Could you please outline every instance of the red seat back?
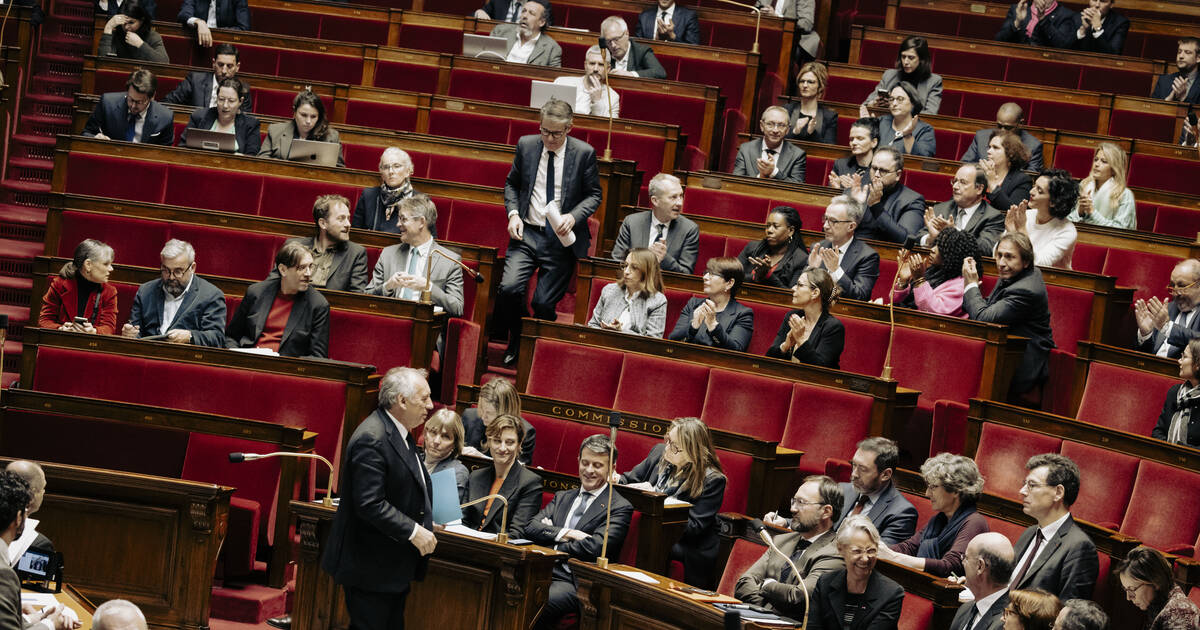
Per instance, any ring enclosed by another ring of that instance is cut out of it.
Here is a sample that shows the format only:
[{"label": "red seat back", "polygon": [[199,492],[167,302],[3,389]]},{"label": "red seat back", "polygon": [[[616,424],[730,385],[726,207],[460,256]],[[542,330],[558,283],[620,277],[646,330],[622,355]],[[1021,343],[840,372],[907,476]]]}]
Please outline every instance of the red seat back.
[{"label": "red seat back", "polygon": [[766,549],[764,545],[739,538],[734,540],[730,553],[717,588],[717,592],[729,596],[733,596],[738,580],[763,554]]},{"label": "red seat back", "polygon": [[1016,497],[1024,481],[1026,473],[1025,464],[1030,457],[1038,454],[1059,452],[1063,441],[1059,438],[992,423],[983,423],[979,443],[975,455],[975,460],[985,479],[985,490],[1006,497]]},{"label": "red seat back", "polygon": [[1065,439],[1060,453],[1075,462],[1080,469],[1081,478],[1087,481],[1081,484],[1079,495],[1072,509],[1073,513],[1085,520],[1113,529],[1118,527],[1124,517],[1138,469],[1139,459],[1131,456]]},{"label": "red seat back", "polygon": [[724,370],[714,369],[710,372],[706,391],[703,398],[703,410],[699,418],[710,428],[736,432],[768,441],[779,441],[783,434],[788,415],[793,386],[789,381]]},{"label": "red seat back", "polygon": [[1120,532],[1137,538],[1147,545],[1163,551],[1185,552],[1193,547],[1200,529],[1200,494],[1195,491],[1200,485],[1200,474],[1147,460],[1142,460],[1139,469]]},{"label": "red seat back", "polygon": [[658,357],[636,354],[626,354],[619,379],[613,408],[620,411],[660,418],[698,417],[703,409],[705,392],[707,388],[709,368],[698,364],[685,363]]},{"label": "red seat back", "polygon": [[915,593],[906,593],[904,597],[901,614],[898,626],[899,630],[926,630],[931,627],[933,616],[933,602]]},{"label": "red seat back", "polygon": [[[867,395],[799,382],[794,385],[788,418],[780,443],[783,447],[806,452],[801,462],[802,470],[807,474],[824,474],[826,461],[831,458],[848,459],[853,455],[856,443],[867,437],[870,429],[873,398]],[[832,431],[821,419],[835,419],[838,427]]]},{"label": "red seat back", "polygon": [[624,355],[616,351],[582,346],[550,340],[538,340],[535,345],[526,393],[572,401],[599,407],[612,408]]},{"label": "red seat back", "polygon": [[1091,362],[1077,417],[1080,420],[1140,435],[1149,435],[1155,425],[1167,391],[1179,379],[1100,362]]}]

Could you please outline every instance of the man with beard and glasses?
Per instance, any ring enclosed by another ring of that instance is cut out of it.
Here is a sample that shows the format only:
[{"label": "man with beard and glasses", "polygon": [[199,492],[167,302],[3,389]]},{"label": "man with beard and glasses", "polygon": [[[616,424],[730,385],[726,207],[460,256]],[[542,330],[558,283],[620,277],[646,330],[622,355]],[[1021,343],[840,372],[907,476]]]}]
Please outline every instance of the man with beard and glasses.
[{"label": "man with beard and glasses", "polygon": [[[892,545],[906,540],[914,534],[917,522],[917,509],[906,499],[894,485],[892,480],[899,463],[899,449],[895,441],[881,437],[870,437],[859,442],[852,458],[851,482],[839,484],[843,494],[842,513],[843,522],[848,516],[860,514],[866,516],[876,528],[884,544]],[[841,527],[842,521],[835,521],[835,528]]]},{"label": "man with beard and glasses", "polygon": [[798,619],[804,614],[805,599],[798,580],[802,579],[810,594],[822,574],[844,567],[844,562],[836,547],[836,533],[832,526],[842,515],[842,493],[836,481],[825,475],[814,475],[804,479],[791,501],[791,519],[787,520],[773,512],[764,516],[764,522],[780,527],[787,527],[793,531],[774,537],[775,545],[790,558],[803,575],[795,576],[790,566],[777,554],[769,550],[746,571],[737,582],[735,596],[744,602],[762,607]]},{"label": "man with beard and glasses", "polygon": [[1200,317],[1196,317],[1196,304],[1200,294],[1200,259],[1186,259],[1179,262],[1172,271],[1167,289],[1172,299],[1163,301],[1157,297],[1137,300],[1134,306],[1135,320],[1138,326],[1137,349],[1144,352],[1150,352],[1167,359],[1178,359],[1190,341],[1200,335]]},{"label": "man with beard and glasses", "polygon": [[173,238],[165,244],[160,253],[160,278],[142,284],[136,293],[128,322],[122,328],[121,335],[130,338],[160,337],[169,342],[223,348],[225,341],[226,303],[222,291],[196,274],[195,252],[192,244]]},{"label": "man with beard and glasses", "polygon": [[524,4],[516,25],[506,23],[497,25],[490,34],[496,37],[504,37],[507,41],[506,62],[557,67],[562,67],[562,51],[558,43],[543,32],[547,25],[548,3],[544,0],[530,0]]},{"label": "man with beard and glasses", "polygon": [[[369,280],[366,251],[364,247],[349,240],[351,223],[348,199],[340,195],[324,195],[317,198],[313,207],[313,217],[316,230],[315,237],[292,237],[285,242],[297,242],[310,251],[313,257],[312,285],[320,289],[359,292],[366,292]],[[272,271],[268,278],[276,277],[278,272]]]},{"label": "man with beard and glasses", "polygon": [[256,348],[287,357],[328,358],[330,306],[325,297],[311,286],[315,260],[311,251],[297,241],[284,243],[275,257],[276,269],[266,280],[250,285],[227,327],[225,343],[226,348]]}]

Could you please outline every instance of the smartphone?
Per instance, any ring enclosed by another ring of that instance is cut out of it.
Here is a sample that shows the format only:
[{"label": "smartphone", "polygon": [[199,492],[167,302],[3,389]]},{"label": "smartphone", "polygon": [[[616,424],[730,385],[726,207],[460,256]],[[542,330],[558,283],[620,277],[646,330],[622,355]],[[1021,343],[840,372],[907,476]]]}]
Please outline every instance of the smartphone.
[{"label": "smartphone", "polygon": [[890,98],[890,94],[887,90],[879,89],[877,92],[877,97],[883,99]]},{"label": "smartphone", "polygon": [[75,324],[80,325],[84,325],[88,323],[90,321],[86,318],[77,316],[73,320]]},{"label": "smartphone", "polygon": [[1197,125],[1197,114],[1194,112],[1189,112],[1187,116],[1187,121],[1191,126],[1196,127]]}]

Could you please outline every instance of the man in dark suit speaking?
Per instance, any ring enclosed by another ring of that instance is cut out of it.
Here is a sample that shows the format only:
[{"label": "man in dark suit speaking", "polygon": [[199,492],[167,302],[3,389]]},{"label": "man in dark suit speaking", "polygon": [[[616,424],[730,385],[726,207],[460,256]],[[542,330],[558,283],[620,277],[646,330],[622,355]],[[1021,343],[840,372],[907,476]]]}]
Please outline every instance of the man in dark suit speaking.
[{"label": "man in dark suit speaking", "polygon": [[412,582],[424,578],[429,556],[438,544],[433,532],[431,480],[418,456],[413,430],[424,423],[433,406],[425,371],[399,366],[388,371],[379,384],[379,408],[361,422],[348,442],[340,481],[340,502],[328,537],[322,566],[344,589],[351,627],[363,630],[403,630],[406,599]]},{"label": "man in dark suit speaking", "polygon": [[136,293],[128,322],[122,327],[121,335],[132,338],[165,335],[168,342],[223,348],[225,341],[226,303],[222,291],[196,274],[195,253],[193,246],[183,240],[173,239],[165,244],[160,254],[160,278],[142,284]]},{"label": "man in dark suit speaking", "polygon": [[499,320],[498,327],[509,334],[509,344],[504,357],[505,366],[515,365],[520,333],[520,318],[526,315],[525,298],[526,286],[534,270],[538,271],[538,280],[532,298],[534,317],[547,320],[555,319],[555,307],[566,291],[577,259],[588,255],[590,236],[587,220],[599,206],[602,197],[595,151],[590,145],[567,135],[572,128],[573,114],[571,105],[553,98],[541,108],[540,134],[520,137],[512,167],[506,179],[504,193],[510,239],[495,312]]},{"label": "man in dark suit speaking", "polygon": [[659,173],[652,178],[647,187],[652,210],[629,215],[623,220],[612,251],[612,258],[623,263],[629,251],[634,248],[648,248],[657,256],[662,270],[692,274],[698,254],[699,242],[699,228],[693,221],[680,215],[683,203],[683,190],[679,178],[667,173]]},{"label": "man in dark suit speaking", "polygon": [[271,350],[282,356],[327,358],[330,308],[327,301],[311,284],[314,264],[311,252],[298,242],[290,241],[282,246],[275,259],[277,276],[272,276],[247,288],[245,296],[226,329],[225,347],[230,348],[259,348]]},{"label": "man in dark suit speaking", "polygon": [[96,105],[81,135],[107,140],[114,140],[170,146],[174,140],[173,114],[170,109],[154,101],[158,80],[152,72],[139,68],[131,72],[125,84],[126,92],[105,93]]}]

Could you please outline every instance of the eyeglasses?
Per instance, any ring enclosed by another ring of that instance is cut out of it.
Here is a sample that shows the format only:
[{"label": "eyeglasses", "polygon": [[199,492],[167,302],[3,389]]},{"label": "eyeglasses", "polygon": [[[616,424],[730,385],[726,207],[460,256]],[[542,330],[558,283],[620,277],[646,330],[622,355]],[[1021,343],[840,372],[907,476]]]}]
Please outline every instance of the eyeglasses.
[{"label": "eyeglasses", "polygon": [[761,121],[762,128],[771,129],[785,129],[788,127],[787,123],[779,122],[773,122]]},{"label": "eyeglasses", "polygon": [[1171,284],[1166,287],[1169,294],[1174,295],[1192,288],[1196,286],[1200,282],[1200,278],[1198,280],[1186,285]]},{"label": "eyeglasses", "polygon": [[1031,490],[1042,487],[1050,487],[1050,484],[1033,481],[1029,480],[1025,480],[1020,488]]},{"label": "eyeglasses", "polygon": [[813,505],[818,506],[825,505],[820,502],[811,502],[797,499],[793,497],[791,500],[790,504],[793,509],[805,506]]},{"label": "eyeglasses", "polygon": [[889,170],[878,167],[871,166],[869,170],[872,173],[877,173],[883,175],[890,174],[898,172],[898,169],[893,170]]},{"label": "eyeglasses", "polygon": [[1146,582],[1143,582],[1134,587],[1123,587],[1123,589],[1128,599],[1135,597],[1139,590],[1146,586],[1150,586],[1150,584]]},{"label": "eyeglasses", "polygon": [[562,138],[566,134],[568,130],[564,129],[559,131],[554,131],[548,130],[543,127],[539,129],[541,135],[556,140]]},{"label": "eyeglasses", "polygon": [[823,224],[835,225],[842,223],[851,223],[851,220],[841,220],[825,215],[822,220]]},{"label": "eyeglasses", "polygon": [[178,279],[182,279],[191,268],[190,265],[186,267],[174,269],[164,267],[160,267],[160,272],[162,276]]},{"label": "eyeglasses", "polygon": [[240,98],[223,97],[219,97],[215,100],[218,104],[222,104],[231,105],[236,104],[240,102]]},{"label": "eyeglasses", "polygon": [[678,454],[682,452],[682,450],[669,436],[665,436],[664,439],[665,448],[669,451],[674,454]]}]

